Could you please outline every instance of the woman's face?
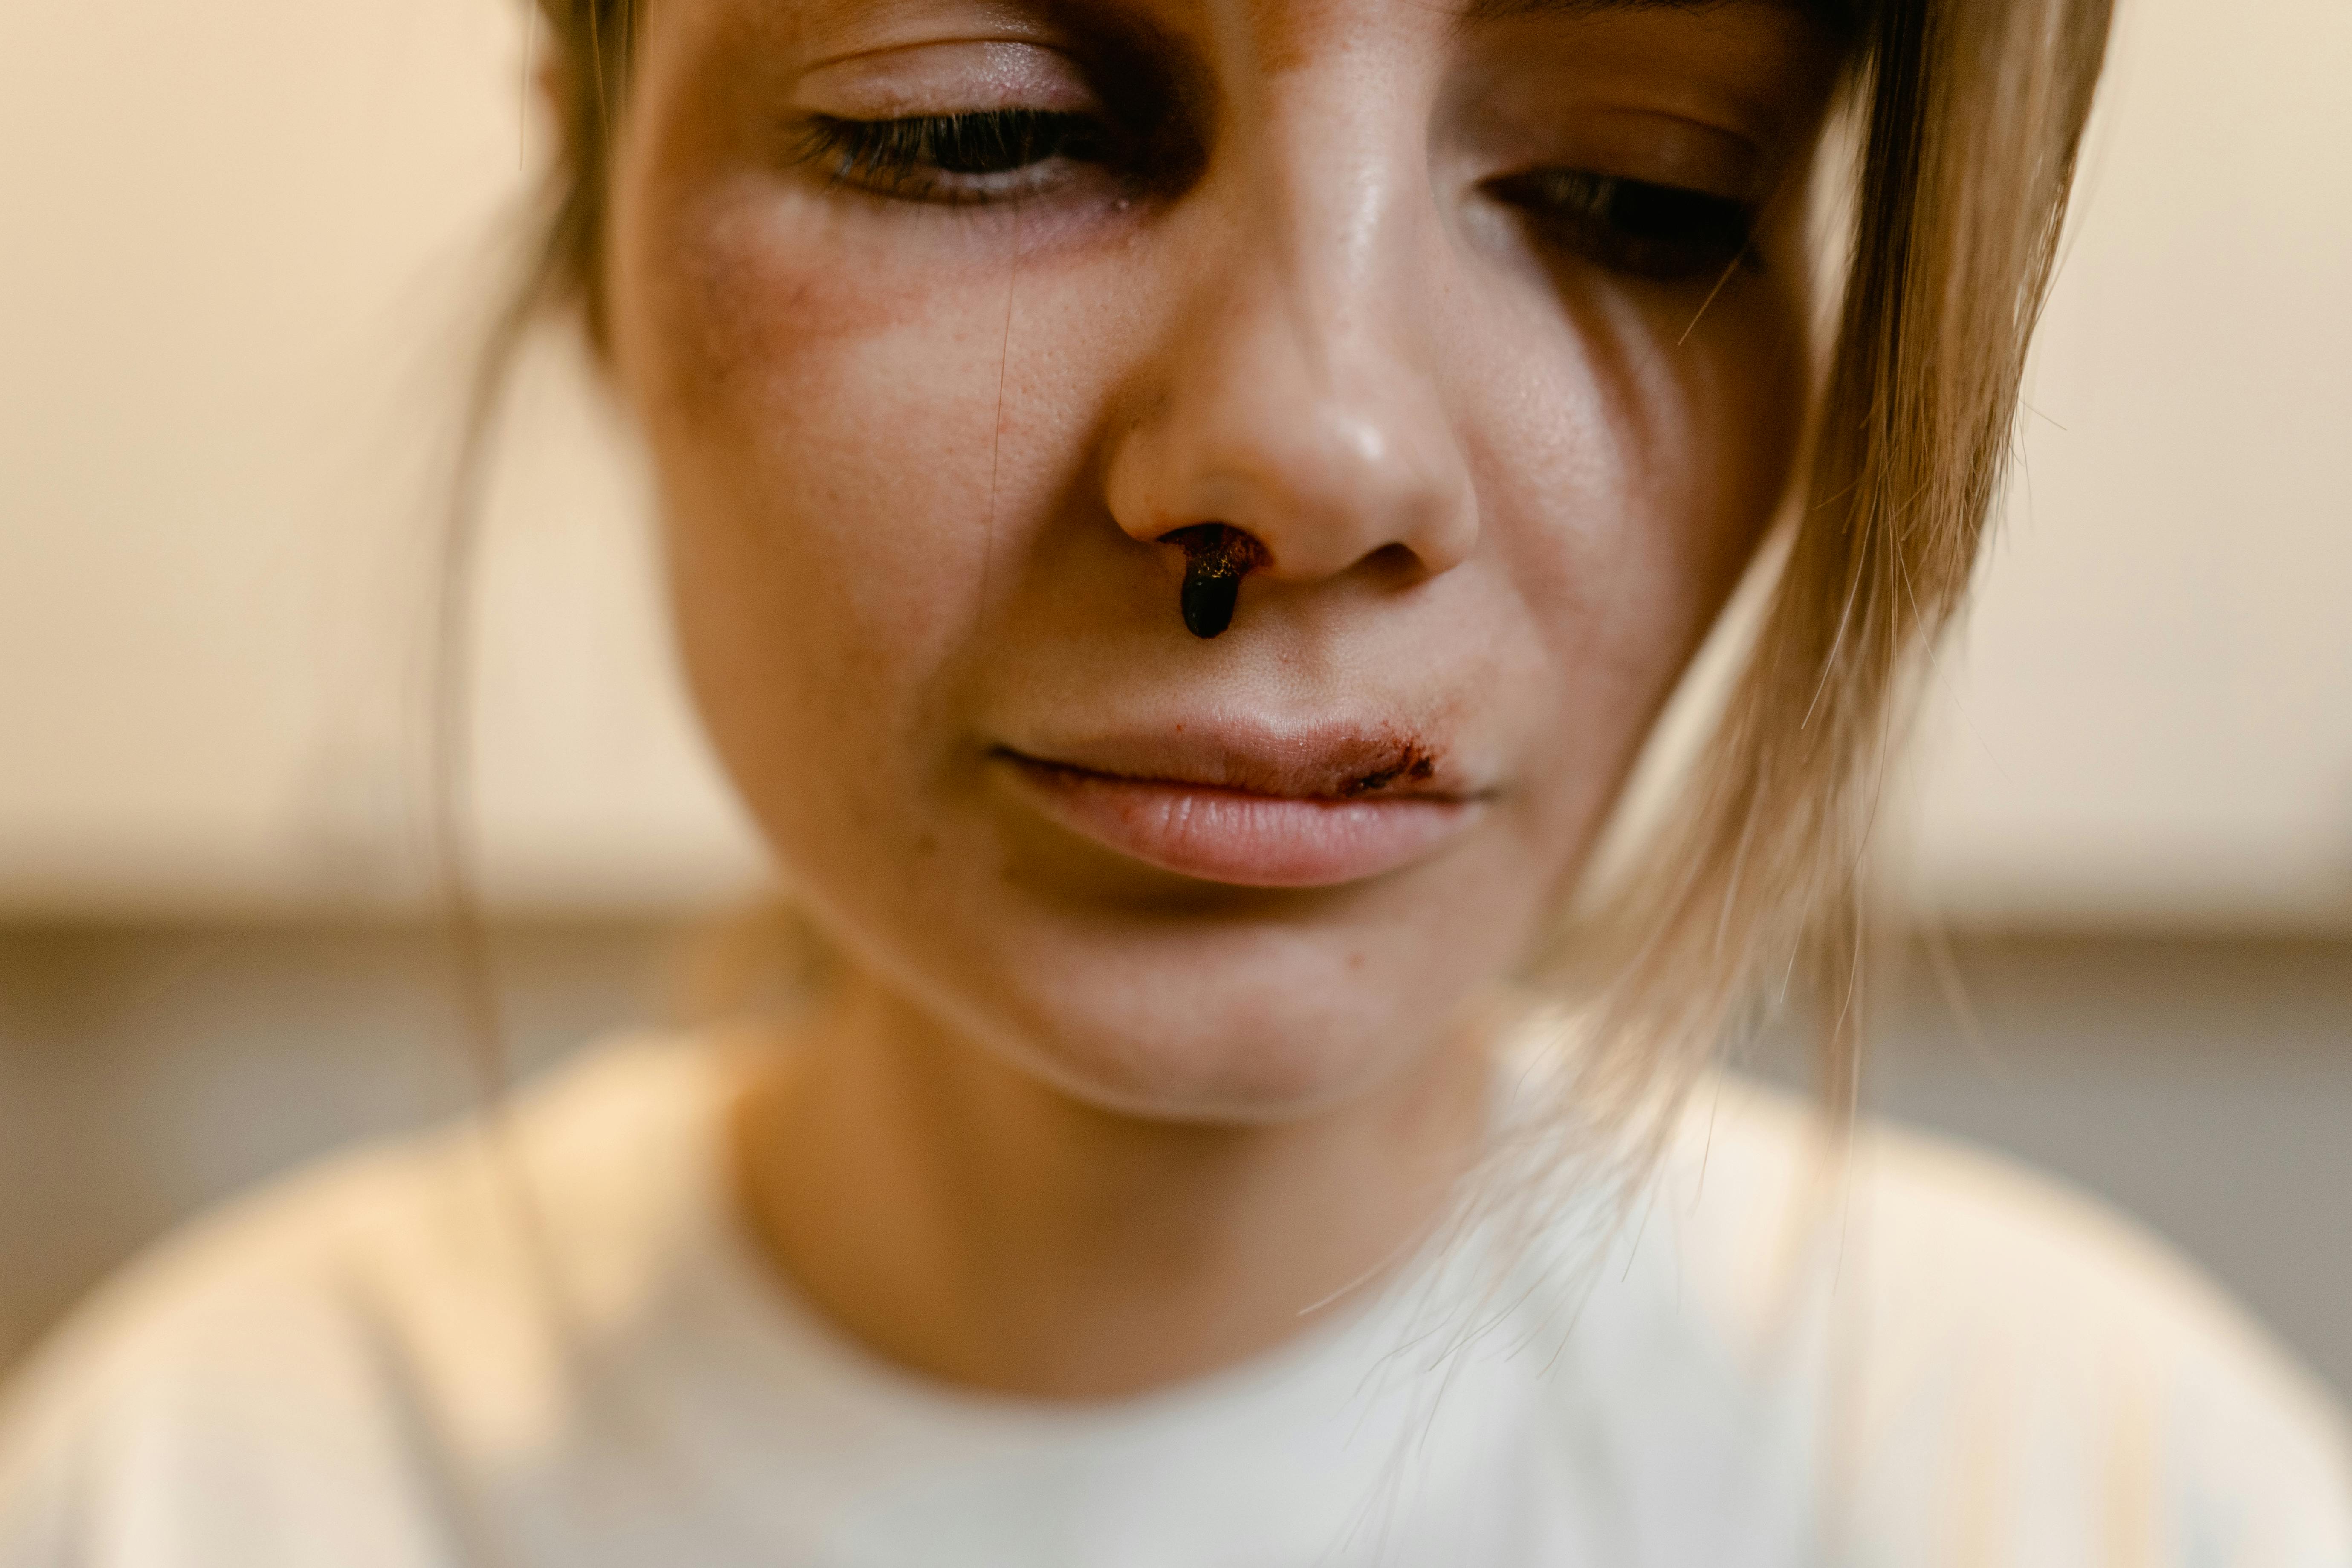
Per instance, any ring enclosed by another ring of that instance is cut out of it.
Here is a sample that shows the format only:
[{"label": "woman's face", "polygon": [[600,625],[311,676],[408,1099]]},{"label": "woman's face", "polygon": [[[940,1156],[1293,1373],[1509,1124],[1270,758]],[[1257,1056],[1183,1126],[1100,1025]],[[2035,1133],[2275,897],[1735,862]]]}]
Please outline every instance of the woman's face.
[{"label": "woman's face", "polygon": [[[1796,5],[1511,0],[1460,11],[1426,0],[665,0],[647,8],[615,166],[605,281],[614,370],[656,455],[686,663],[710,733],[794,887],[854,960],[936,1023],[1097,1103],[1173,1118],[1275,1119],[1366,1088],[1437,1041],[1467,997],[1514,963],[1571,885],[1643,738],[1782,497],[1806,393],[1801,174],[1835,66],[1830,42]],[[1238,608],[1222,636],[1196,637],[1179,613],[1187,550],[1213,524],[1245,534]]]}]

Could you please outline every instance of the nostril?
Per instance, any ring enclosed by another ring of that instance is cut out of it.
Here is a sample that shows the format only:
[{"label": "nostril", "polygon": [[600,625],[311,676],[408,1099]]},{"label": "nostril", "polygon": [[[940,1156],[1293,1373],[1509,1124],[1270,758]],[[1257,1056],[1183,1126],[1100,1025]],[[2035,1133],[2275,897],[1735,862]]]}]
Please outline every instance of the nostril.
[{"label": "nostril", "polygon": [[1187,571],[1180,595],[1180,608],[1186,628],[1199,638],[1213,638],[1227,629],[1235,612],[1242,578],[1269,563],[1270,557],[1264,546],[1249,533],[1221,522],[1187,526],[1161,536],[1160,542],[1176,544],[1187,556]]}]

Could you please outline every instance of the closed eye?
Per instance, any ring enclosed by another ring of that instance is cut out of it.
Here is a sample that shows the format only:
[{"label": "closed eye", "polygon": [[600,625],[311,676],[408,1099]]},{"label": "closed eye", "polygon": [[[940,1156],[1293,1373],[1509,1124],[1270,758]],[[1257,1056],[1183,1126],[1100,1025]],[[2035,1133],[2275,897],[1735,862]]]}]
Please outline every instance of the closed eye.
[{"label": "closed eye", "polygon": [[1109,163],[1115,154],[1115,136],[1100,120],[1087,114],[1022,108],[1004,109],[866,121],[814,115],[805,124],[800,158],[825,174],[832,183],[900,200],[965,205],[1011,199],[1050,185],[1055,173],[1076,165]]},{"label": "closed eye", "polygon": [[1750,246],[1757,215],[1748,202],[1715,194],[1569,168],[1541,168],[1491,179],[1482,188],[1495,199],[1523,213],[1538,238],[1612,270],[1649,279],[1680,281],[1723,274],[1738,263],[1757,263]]}]

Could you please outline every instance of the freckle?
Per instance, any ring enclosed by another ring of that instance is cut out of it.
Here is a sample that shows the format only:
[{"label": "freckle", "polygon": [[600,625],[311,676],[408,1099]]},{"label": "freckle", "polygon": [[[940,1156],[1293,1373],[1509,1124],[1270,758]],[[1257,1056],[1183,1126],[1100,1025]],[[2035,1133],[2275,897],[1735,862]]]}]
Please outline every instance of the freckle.
[{"label": "freckle", "polygon": [[1359,952],[1349,954],[1348,968],[1352,972],[1361,971],[1365,966],[1365,956],[1362,952]]}]

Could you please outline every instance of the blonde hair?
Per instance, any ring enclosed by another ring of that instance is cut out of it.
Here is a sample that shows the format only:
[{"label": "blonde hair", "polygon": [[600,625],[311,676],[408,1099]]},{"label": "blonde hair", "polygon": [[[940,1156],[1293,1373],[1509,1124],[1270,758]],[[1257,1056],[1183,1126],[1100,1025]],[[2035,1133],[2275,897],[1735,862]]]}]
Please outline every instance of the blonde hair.
[{"label": "blonde hair", "polygon": [[[2080,142],[2106,43],[2111,0],[1869,0],[1837,16],[1854,43],[1848,106],[1858,155],[1839,325],[1827,359],[1805,482],[1769,604],[1711,739],[1638,877],[1615,896],[1599,926],[1622,944],[1596,947],[1590,925],[1563,926],[1538,963],[1544,979],[1605,971],[1585,1049],[1561,1084],[1585,1126],[1642,1124],[1662,1138],[1669,1110],[1711,1058],[1745,1001],[1797,967],[1820,1006],[1818,1076],[1825,1104],[1843,1116],[1852,1105],[1861,1061],[1864,906],[1861,863],[1891,736],[1900,728],[1916,667],[1961,605],[2009,458],[2027,343],[2047,290]],[[554,173],[541,243],[484,359],[450,544],[452,582],[461,582],[470,544],[465,489],[476,484],[503,372],[529,321],[549,310],[574,310],[593,339],[604,337],[602,266],[611,130],[627,97],[640,0],[534,0],[551,40],[547,70],[567,151]]]},{"label": "blonde hair", "polygon": [[1878,0],[1866,24],[1851,105],[1859,138],[1848,268],[1806,473],[1778,583],[1710,740],[1641,875],[1615,900],[1602,928],[1623,934],[1591,1036],[1597,1043],[1570,1088],[1587,1117],[1633,1116],[1646,1103],[1670,1107],[1712,1057],[1738,1008],[1794,970],[1813,1003],[1816,1081],[1825,1108],[1841,1121],[1852,1115],[1862,1063],[1867,908],[1863,862],[1890,750],[1908,714],[1920,667],[1963,603],[2011,458],[2027,346],[2048,292],[2082,138],[2108,38],[2111,0]]}]

